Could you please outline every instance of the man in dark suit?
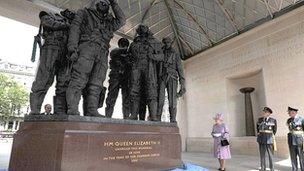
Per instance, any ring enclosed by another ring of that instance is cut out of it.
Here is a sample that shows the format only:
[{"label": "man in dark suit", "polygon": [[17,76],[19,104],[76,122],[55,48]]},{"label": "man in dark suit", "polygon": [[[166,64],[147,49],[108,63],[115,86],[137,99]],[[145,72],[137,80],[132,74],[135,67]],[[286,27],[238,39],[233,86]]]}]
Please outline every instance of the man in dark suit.
[{"label": "man in dark suit", "polygon": [[51,113],[52,109],[52,105],[48,104],[47,104],[44,106],[45,112],[41,113],[41,115],[53,115],[53,113]]},{"label": "man in dark suit", "polygon": [[304,171],[304,151],[303,147],[304,127],[304,118],[298,115],[298,109],[292,108],[293,107],[288,107],[288,113],[290,117],[287,121],[287,124],[290,132],[288,134],[288,142],[290,154],[292,165],[292,171],[298,171],[298,159],[297,159],[299,156],[301,171]]},{"label": "man in dark suit", "polygon": [[269,108],[265,106],[262,112],[262,117],[258,119],[257,126],[257,131],[258,135],[257,137],[257,141],[259,144],[260,157],[261,171],[266,171],[266,151],[269,157],[269,166],[271,171],[274,171],[273,160],[274,149],[275,151],[276,149],[276,144],[274,135],[276,134],[277,130],[277,120],[269,116],[274,112]]}]

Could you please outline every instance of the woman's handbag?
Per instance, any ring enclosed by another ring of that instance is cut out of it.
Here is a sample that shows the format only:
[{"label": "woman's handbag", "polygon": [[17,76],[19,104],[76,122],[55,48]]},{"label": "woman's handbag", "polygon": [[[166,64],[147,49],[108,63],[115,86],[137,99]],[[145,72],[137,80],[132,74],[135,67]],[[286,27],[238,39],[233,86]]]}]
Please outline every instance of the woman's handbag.
[{"label": "woman's handbag", "polygon": [[230,145],[228,140],[227,139],[223,139],[222,141],[221,139],[221,146],[226,146]]}]

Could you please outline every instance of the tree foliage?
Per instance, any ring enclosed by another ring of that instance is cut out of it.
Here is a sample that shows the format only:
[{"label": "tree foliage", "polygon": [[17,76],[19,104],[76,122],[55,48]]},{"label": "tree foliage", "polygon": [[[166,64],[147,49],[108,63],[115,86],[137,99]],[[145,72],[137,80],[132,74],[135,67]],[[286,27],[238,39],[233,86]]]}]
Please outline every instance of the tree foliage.
[{"label": "tree foliage", "polygon": [[21,113],[21,109],[26,106],[26,105],[28,101],[28,93],[23,85],[18,85],[18,83],[11,78],[3,74],[0,74],[0,119],[8,119],[12,117],[19,116]]}]

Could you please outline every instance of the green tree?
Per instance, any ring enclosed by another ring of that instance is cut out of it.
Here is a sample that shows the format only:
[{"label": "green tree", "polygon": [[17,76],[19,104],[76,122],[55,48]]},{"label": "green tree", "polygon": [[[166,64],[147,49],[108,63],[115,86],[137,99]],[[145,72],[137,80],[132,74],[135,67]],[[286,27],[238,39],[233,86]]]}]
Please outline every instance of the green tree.
[{"label": "green tree", "polygon": [[27,105],[28,99],[28,93],[25,88],[25,87],[20,85],[11,78],[3,74],[0,74],[0,121],[6,120],[10,118],[12,118],[21,114],[21,109]]}]

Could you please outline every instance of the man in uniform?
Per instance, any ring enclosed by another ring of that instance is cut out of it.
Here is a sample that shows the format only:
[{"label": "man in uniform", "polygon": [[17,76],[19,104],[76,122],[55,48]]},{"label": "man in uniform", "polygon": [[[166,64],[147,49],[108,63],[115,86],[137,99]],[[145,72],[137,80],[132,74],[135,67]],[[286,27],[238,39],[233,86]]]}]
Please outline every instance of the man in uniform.
[{"label": "man in uniform", "polygon": [[128,51],[129,43],[128,39],[124,38],[120,38],[122,39],[119,39],[118,44],[119,48],[117,48],[111,51],[110,55],[111,59],[109,63],[110,63],[110,68],[111,70],[109,75],[110,79],[109,80],[109,84],[108,93],[106,101],[106,110],[105,108],[106,117],[111,118],[112,116],[115,104],[119,91],[120,87],[121,88],[122,98],[122,106],[123,118],[126,119],[129,117],[130,112],[129,107],[130,109],[130,101],[129,94],[130,86],[131,66],[131,62],[129,58]]},{"label": "man in uniform", "polygon": [[298,115],[298,109],[292,108],[293,107],[288,107],[288,113],[290,117],[287,121],[287,124],[290,132],[288,134],[288,142],[290,154],[292,165],[292,171],[298,171],[298,157],[300,162],[301,171],[304,171],[304,152],[303,146],[304,126],[304,118]]},{"label": "man in uniform", "polygon": [[[184,74],[180,57],[177,54],[172,46],[172,42],[174,42],[169,38],[163,38],[162,43],[163,41],[163,46],[164,60],[162,63],[161,68],[161,72],[159,94],[158,119],[160,122],[163,109],[163,107],[165,99],[165,91],[166,89],[168,94],[169,108],[170,118],[170,122],[174,123],[176,122],[177,104],[177,98],[182,96],[186,91],[185,86],[185,81]],[[178,92],[177,93],[178,81],[180,84],[180,91]]]},{"label": "man in uniform", "polygon": [[152,121],[157,121],[157,113],[158,101],[157,103],[158,94],[157,90],[158,86],[158,66],[159,62],[163,60],[164,56],[163,57],[162,47],[161,43],[155,38],[147,26],[141,24],[136,31],[138,35],[130,46],[129,50],[134,62],[132,67],[131,90],[130,94],[132,106],[130,119],[137,120],[139,110],[140,102],[142,95],[140,94],[144,93],[146,98],[146,102],[148,106],[149,110],[149,114]]},{"label": "man in uniform", "polygon": [[[46,94],[48,90],[53,83],[55,74],[57,81],[56,87],[55,106],[55,114],[65,114],[64,103],[65,105],[65,92],[66,88],[64,87],[65,83],[65,79],[63,79],[63,71],[67,64],[65,60],[67,53],[66,44],[67,46],[68,33],[71,21],[73,17],[73,12],[66,10],[60,13],[63,15],[49,13],[44,11],[40,12],[39,16],[41,21],[41,26],[43,31],[42,36],[44,43],[41,49],[40,54],[40,59],[38,68],[35,80],[32,85],[30,96],[30,104],[31,110],[30,114],[40,114],[41,107]],[[61,105],[63,104],[63,106],[58,106],[58,104]],[[60,110],[56,110],[59,108]]]},{"label": "man in uniform", "polygon": [[[84,96],[85,111],[84,116],[101,116],[97,110],[100,105],[100,100],[103,95],[103,83],[106,77],[106,73],[108,68],[108,53],[110,40],[113,38],[115,32],[124,25],[126,21],[124,13],[118,5],[116,0],[94,0],[91,4],[89,8],[82,9],[77,12],[71,26],[68,45],[68,50],[70,54],[70,59],[73,63],[73,68],[69,85],[67,92],[68,115],[79,115],[78,106],[82,92]],[[115,17],[108,11],[111,5]]]},{"label": "man in uniform", "polygon": [[269,166],[271,171],[274,171],[273,158],[274,151],[276,147],[275,137],[274,137],[277,131],[277,120],[269,116],[273,113],[271,109],[265,106],[262,112],[263,117],[259,118],[257,124],[257,135],[258,133],[257,139],[258,145],[259,143],[260,159],[261,171],[266,171],[266,152],[267,152],[269,159]]}]

